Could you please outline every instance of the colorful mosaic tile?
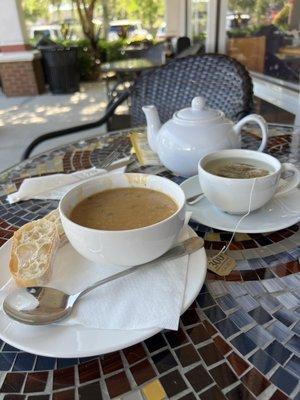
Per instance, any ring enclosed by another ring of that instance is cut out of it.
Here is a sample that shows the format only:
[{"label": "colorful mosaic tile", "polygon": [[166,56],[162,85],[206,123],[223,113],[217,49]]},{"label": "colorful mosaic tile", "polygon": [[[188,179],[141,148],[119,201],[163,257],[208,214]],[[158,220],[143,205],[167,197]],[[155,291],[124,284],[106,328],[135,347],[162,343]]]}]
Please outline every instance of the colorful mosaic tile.
[{"label": "colorful mosaic tile", "polygon": [[[182,315],[178,332],[166,331],[126,349],[101,356],[69,359],[57,359],[29,354],[0,341],[0,369],[1,375],[0,398],[7,400],[82,400],[114,398],[124,400],[160,400],[171,398],[187,400],[200,399],[228,400],[251,399],[275,400],[300,399],[300,360],[299,356],[300,312],[300,223],[277,232],[260,234],[236,234],[228,252],[236,261],[236,268],[225,279],[208,272],[206,282],[193,305]],[[25,177],[86,169],[94,166],[99,167],[112,151],[117,151],[120,158],[130,153],[131,146],[126,131],[96,137],[63,146],[24,162],[0,174],[0,247],[12,236],[14,231],[27,222],[41,217],[57,206],[57,201],[35,200],[9,205],[6,201],[6,195],[16,190]],[[291,162],[300,166],[300,155],[292,146],[292,128],[271,125],[267,151],[281,160]],[[213,254],[230,240],[232,234],[206,227],[191,221],[190,226],[204,239],[208,255]],[[175,176],[161,167],[140,167],[136,161],[128,170],[163,175],[179,183],[184,179]],[[248,127],[243,135],[243,147],[257,149],[258,138],[253,127]]]}]

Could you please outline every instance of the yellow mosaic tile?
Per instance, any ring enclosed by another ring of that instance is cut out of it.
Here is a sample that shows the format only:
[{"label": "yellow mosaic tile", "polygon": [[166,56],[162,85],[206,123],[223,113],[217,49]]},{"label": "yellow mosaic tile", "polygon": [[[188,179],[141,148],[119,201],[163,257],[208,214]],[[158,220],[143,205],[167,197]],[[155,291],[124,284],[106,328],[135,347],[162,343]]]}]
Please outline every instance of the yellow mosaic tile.
[{"label": "yellow mosaic tile", "polygon": [[153,381],[143,387],[142,390],[144,395],[147,400],[161,400],[165,398],[166,398],[166,394],[164,390],[164,389],[158,379]]},{"label": "yellow mosaic tile", "polygon": [[61,157],[55,157],[53,160],[53,164],[55,168],[56,171],[63,171],[63,162]]},{"label": "yellow mosaic tile", "polygon": [[245,233],[236,233],[234,237],[235,241],[240,241],[251,240],[250,236],[249,236]]},{"label": "yellow mosaic tile", "polygon": [[36,169],[36,173],[42,175],[46,174],[48,172],[47,167],[48,166],[44,164],[41,164],[37,165]]},{"label": "yellow mosaic tile", "polygon": [[7,194],[9,194],[15,192],[17,190],[16,185],[12,183],[13,184],[9,184],[5,186],[5,190]]},{"label": "yellow mosaic tile", "polygon": [[206,234],[205,239],[211,241],[220,241],[220,234],[218,233],[212,232],[210,232]]}]

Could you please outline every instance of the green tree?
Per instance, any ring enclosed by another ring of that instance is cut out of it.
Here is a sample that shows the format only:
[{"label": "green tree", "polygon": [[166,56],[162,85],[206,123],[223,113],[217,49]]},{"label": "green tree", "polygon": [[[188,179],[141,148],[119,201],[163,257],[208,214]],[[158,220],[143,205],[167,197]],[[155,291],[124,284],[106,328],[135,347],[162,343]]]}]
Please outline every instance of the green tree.
[{"label": "green tree", "polygon": [[150,30],[156,28],[163,16],[164,10],[164,0],[106,0],[107,4],[109,20],[120,19],[140,19],[144,27]]},{"label": "green tree", "polygon": [[25,18],[30,21],[32,22],[36,22],[38,18],[43,18],[48,19],[49,15],[48,9],[49,5],[49,1],[47,0],[23,0],[22,5],[24,12]]},{"label": "green tree", "polygon": [[229,0],[228,6],[229,4],[229,9],[234,12],[251,12],[254,8],[256,1],[257,0]]}]

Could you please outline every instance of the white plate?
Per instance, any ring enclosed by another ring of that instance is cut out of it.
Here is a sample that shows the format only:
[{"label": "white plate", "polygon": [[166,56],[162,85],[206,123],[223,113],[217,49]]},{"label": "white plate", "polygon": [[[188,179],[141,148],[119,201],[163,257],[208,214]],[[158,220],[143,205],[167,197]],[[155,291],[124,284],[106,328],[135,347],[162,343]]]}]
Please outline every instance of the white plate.
[{"label": "white plate", "polygon": [[[0,338],[11,345],[28,352],[44,356],[69,358],[78,357],[84,357],[103,354],[122,349],[137,343],[159,332],[159,329],[135,330],[104,330],[87,328],[83,326],[61,326],[63,325],[33,326],[25,325],[12,321],[1,309],[0,314]],[[203,285],[205,279],[207,268],[206,252],[203,248],[189,256],[187,282],[182,313],[190,306],[195,299]],[[10,274],[8,270],[8,265],[11,243],[11,239],[0,248],[0,288],[10,279]],[[65,252],[73,254],[72,263],[80,262],[85,269],[85,260],[75,252]],[[196,236],[195,232],[188,226],[189,237]],[[69,244],[58,250],[64,252],[70,244]]]},{"label": "white plate", "polygon": [[[286,195],[273,199],[260,209],[251,213],[251,214],[241,221],[236,231],[242,233],[260,233],[277,231],[288,227],[300,221],[300,189],[295,189]],[[226,231],[233,232],[241,216],[231,215],[221,211],[214,206],[204,197],[199,202],[192,206],[187,205],[187,210],[192,212],[192,219],[204,225],[214,228]],[[187,198],[202,192],[197,175],[186,180],[180,185]]]}]

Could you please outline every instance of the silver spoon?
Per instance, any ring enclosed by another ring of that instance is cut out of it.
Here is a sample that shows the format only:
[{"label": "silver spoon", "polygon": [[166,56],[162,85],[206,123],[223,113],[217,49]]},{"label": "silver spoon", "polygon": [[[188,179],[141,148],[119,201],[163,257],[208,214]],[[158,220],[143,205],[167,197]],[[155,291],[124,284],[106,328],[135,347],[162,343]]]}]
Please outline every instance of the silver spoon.
[{"label": "silver spoon", "polygon": [[172,248],[163,255],[155,260],[150,262],[132,267],[99,281],[80,292],[69,295],[58,289],[47,287],[30,287],[17,289],[7,296],[3,303],[3,309],[8,316],[17,321],[25,324],[36,325],[46,325],[64,319],[70,315],[76,302],[84,295],[99,286],[129,274],[142,267],[154,265],[159,261],[164,261],[173,259],[190,254],[202,248],[204,244],[203,238],[197,237],[192,237],[178,244]]},{"label": "silver spoon", "polygon": [[195,204],[205,196],[204,193],[200,193],[200,194],[195,195],[187,198],[186,201],[187,204],[189,205],[193,205]]}]

